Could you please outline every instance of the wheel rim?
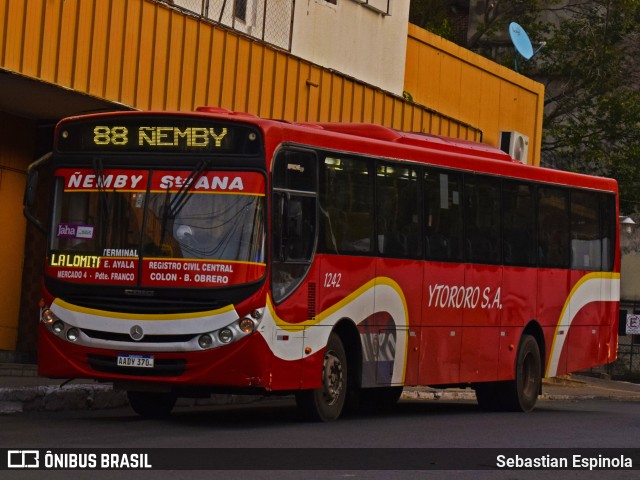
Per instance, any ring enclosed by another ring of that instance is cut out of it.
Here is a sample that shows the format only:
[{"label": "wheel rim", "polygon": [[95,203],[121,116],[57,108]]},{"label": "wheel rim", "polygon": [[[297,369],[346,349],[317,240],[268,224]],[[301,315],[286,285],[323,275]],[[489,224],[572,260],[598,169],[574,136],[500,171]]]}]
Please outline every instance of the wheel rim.
[{"label": "wheel rim", "polygon": [[344,385],[344,381],[343,366],[341,361],[334,351],[330,351],[325,354],[323,366],[323,382],[324,386],[323,391],[323,396],[327,405],[334,405],[340,398]]}]

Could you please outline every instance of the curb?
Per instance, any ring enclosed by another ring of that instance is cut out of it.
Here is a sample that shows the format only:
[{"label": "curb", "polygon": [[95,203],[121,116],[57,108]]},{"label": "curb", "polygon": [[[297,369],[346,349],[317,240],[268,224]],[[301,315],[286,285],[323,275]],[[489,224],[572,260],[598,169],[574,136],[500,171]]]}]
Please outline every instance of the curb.
[{"label": "curb", "polygon": [[111,408],[123,406],[128,404],[125,392],[114,391],[110,385],[81,385],[69,385],[64,387],[54,386],[21,387],[13,388],[0,388],[0,414],[9,414],[30,411],[59,411],[66,410],[99,409]]},{"label": "curb", "polygon": [[[618,394],[614,393],[608,394],[595,394],[587,393],[571,395],[573,394],[543,393],[538,398],[538,400],[547,401],[569,401],[602,400],[625,401],[640,402],[640,394]],[[429,391],[405,390],[402,394],[401,398],[407,400],[438,400],[442,401],[451,400],[476,400],[476,394],[472,391]]]},{"label": "curb", "polygon": [[[75,410],[98,410],[128,406],[126,391],[114,391],[111,384],[70,384],[62,387],[57,385],[22,387],[10,388],[6,387],[0,388],[0,415],[6,415],[37,411],[53,412]],[[419,401],[423,400],[436,401],[467,400],[476,401],[475,392],[471,390],[441,390],[433,389],[425,390],[408,388],[403,391],[401,399]],[[251,404],[260,402],[270,397],[251,395],[214,394],[210,398],[198,399],[178,399],[177,407]],[[559,401],[607,400],[640,402],[640,394],[597,393],[589,392],[577,393],[575,394],[543,393],[538,400]],[[570,380],[576,386],[583,386],[585,382]],[[567,386],[573,386],[563,382]]]},{"label": "curb", "polygon": [[[75,410],[98,410],[129,406],[126,391],[114,390],[111,384],[79,384],[77,385],[67,385],[63,387],[53,385],[45,386],[6,388],[0,388],[0,415],[4,415],[35,411],[53,412]],[[180,398],[175,406],[179,407],[250,404],[262,401],[265,397],[257,395],[245,395],[215,394],[208,398],[196,399]]]}]

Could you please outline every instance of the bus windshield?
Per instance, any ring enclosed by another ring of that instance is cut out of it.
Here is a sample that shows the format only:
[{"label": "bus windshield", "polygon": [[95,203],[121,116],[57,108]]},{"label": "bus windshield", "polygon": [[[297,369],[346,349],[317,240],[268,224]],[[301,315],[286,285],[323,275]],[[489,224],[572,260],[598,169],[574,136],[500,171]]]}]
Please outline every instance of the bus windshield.
[{"label": "bus windshield", "polygon": [[264,236],[265,188],[263,175],[255,172],[224,172],[206,171],[197,175],[187,170],[57,169],[56,174],[53,227],[50,239],[48,274],[61,280],[86,283],[181,287],[214,287],[247,283],[259,280],[264,274]]}]

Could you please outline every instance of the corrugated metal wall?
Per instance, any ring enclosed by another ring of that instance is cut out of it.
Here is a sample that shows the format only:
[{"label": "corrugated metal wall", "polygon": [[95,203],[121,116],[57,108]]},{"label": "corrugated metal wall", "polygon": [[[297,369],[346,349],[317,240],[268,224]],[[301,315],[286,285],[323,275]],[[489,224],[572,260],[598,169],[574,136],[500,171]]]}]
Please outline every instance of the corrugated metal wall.
[{"label": "corrugated metal wall", "polygon": [[[413,95],[414,103],[301,59],[152,0],[0,0],[0,69],[12,72],[138,109],[191,110],[202,105],[212,105],[292,121],[372,122],[403,130],[438,134],[476,141],[486,140],[495,145],[499,129],[522,131],[532,139],[533,150],[528,158],[538,161],[542,119],[542,87],[461,49],[453,50],[445,41],[409,26],[405,89]],[[32,141],[23,139],[20,145],[0,139],[1,164],[19,166],[0,174],[0,218],[24,232],[20,197],[25,177],[20,173],[33,158]],[[13,349],[18,320],[15,312],[5,312],[0,328],[0,349]],[[6,255],[0,262],[1,272],[21,271],[23,246],[4,242]],[[0,276],[0,304],[16,306],[16,277],[12,274]],[[21,139],[5,127],[4,132],[13,139]]]},{"label": "corrugated metal wall", "polygon": [[544,89],[543,85],[516,73],[413,25],[409,25],[405,82],[405,90],[411,93],[413,100],[483,129],[484,142],[497,146],[500,130],[517,131],[528,136],[530,140],[529,147],[528,163],[539,165],[544,103]]},{"label": "corrugated metal wall", "polygon": [[200,105],[210,105],[293,121],[336,121],[373,122],[404,130],[434,133],[472,140],[481,140],[481,130],[465,123],[294,57],[289,54],[150,0],[0,0],[0,42],[0,67],[9,70],[140,109],[191,110]]}]

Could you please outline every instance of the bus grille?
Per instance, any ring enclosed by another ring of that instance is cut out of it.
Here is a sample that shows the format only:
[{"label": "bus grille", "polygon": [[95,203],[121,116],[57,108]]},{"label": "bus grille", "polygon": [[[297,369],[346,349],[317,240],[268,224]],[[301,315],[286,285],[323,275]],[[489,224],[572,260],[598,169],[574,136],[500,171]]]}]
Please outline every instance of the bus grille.
[{"label": "bus grille", "polygon": [[179,301],[170,299],[148,298],[135,298],[104,296],[70,295],[65,295],[64,300],[75,305],[87,308],[115,312],[139,314],[165,314],[178,313],[199,312],[218,309],[228,304],[214,301],[202,301],[183,299]]},{"label": "bus grille", "polygon": [[[193,339],[197,335],[189,334],[184,334],[182,335],[145,335],[142,340],[145,343],[174,343],[187,342]],[[81,329],[88,337],[96,339],[123,342],[132,342],[133,340],[129,334],[108,332],[86,329]]]}]

